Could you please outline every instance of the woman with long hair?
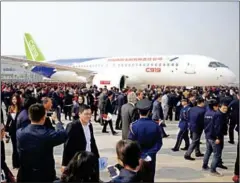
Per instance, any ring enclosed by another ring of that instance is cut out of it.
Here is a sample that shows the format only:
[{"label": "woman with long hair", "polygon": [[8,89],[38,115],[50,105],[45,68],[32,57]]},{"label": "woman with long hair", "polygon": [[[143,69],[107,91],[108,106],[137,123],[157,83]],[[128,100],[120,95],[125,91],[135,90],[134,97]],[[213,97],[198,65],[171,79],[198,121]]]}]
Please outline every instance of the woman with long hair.
[{"label": "woman with long hair", "polygon": [[94,154],[90,152],[85,151],[83,152],[77,152],[70,162],[69,163],[64,172],[61,178],[61,180],[60,182],[92,182],[100,182],[99,175],[99,166],[98,159]]},{"label": "woman with long hair", "polygon": [[11,103],[8,109],[7,113],[7,117],[6,130],[9,134],[11,138],[13,151],[12,156],[12,162],[13,168],[19,168],[19,158],[17,150],[16,132],[17,128],[16,129],[17,117],[18,116],[21,110],[21,100],[19,95],[15,94],[14,94],[11,99]]}]

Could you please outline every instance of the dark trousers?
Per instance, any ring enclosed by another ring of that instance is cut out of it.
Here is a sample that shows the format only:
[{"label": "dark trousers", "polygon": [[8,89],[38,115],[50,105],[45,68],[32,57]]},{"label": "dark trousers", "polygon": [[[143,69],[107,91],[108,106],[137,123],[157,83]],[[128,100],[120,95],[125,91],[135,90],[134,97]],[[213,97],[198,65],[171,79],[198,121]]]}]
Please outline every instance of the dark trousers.
[{"label": "dark trousers", "polygon": [[17,174],[17,182],[53,182],[55,180],[56,176],[56,174],[54,174],[55,170],[46,170],[48,169],[42,170],[35,170],[30,168],[26,168],[20,167]]},{"label": "dark trousers", "polygon": [[118,109],[118,105],[116,104],[114,108],[114,110],[113,114],[117,114]]},{"label": "dark trousers", "polygon": [[97,110],[98,110],[97,106],[93,105],[91,107],[92,112],[94,115],[94,121],[97,121]]},{"label": "dark trousers", "polygon": [[152,159],[149,164],[150,171],[151,173],[150,172],[150,177],[148,178],[150,178],[149,182],[154,182],[155,175],[156,163],[156,154],[149,154],[149,155],[151,158]]},{"label": "dark trousers", "polygon": [[169,108],[167,116],[168,116],[167,119],[169,118],[170,121],[172,121],[173,115],[173,106],[169,106]]},{"label": "dark trousers", "polygon": [[188,150],[185,155],[187,156],[191,156],[191,155],[195,148],[195,154],[199,154],[201,153],[200,150],[200,140],[202,132],[200,133],[201,132],[196,133],[198,132],[192,132],[192,141],[188,149]]},{"label": "dark trousers", "polygon": [[115,128],[117,129],[121,129],[122,127],[121,113],[121,107],[120,109],[119,107],[116,121]]},{"label": "dark trousers", "polygon": [[236,122],[235,121],[231,119],[229,125],[229,141],[234,142],[234,129],[236,125]]},{"label": "dark trousers", "polygon": [[209,159],[212,153],[213,153],[213,157],[211,165],[211,172],[216,172],[216,169],[219,164],[221,157],[222,147],[221,149],[221,144],[217,144],[216,145],[215,140],[210,139],[206,139],[206,151],[204,157],[203,163],[203,167],[206,168],[208,165]]},{"label": "dark trousers", "polygon": [[99,120],[101,125],[104,125],[104,121],[102,115],[103,115],[100,109],[100,115]]},{"label": "dark trousers", "polygon": [[12,155],[12,162],[13,168],[18,168],[20,167],[19,158],[18,152],[17,150],[17,146],[16,135],[11,135],[12,146],[13,150]]},{"label": "dark trousers", "polygon": [[222,154],[224,146],[224,136],[220,138],[220,144],[219,144],[221,148],[220,157],[219,165],[222,165],[223,163],[222,158]]},{"label": "dark trousers", "polygon": [[175,117],[175,121],[179,121],[180,116],[181,106],[176,106]]},{"label": "dark trousers", "polygon": [[58,108],[57,106],[55,110],[58,121],[61,122],[61,107],[59,106]]},{"label": "dark trousers", "polygon": [[113,124],[112,120],[106,121],[105,119],[104,121],[104,125],[102,131],[102,132],[106,132],[107,125],[109,124],[111,132],[114,133]]},{"label": "dark trousers", "polygon": [[237,155],[235,163],[234,174],[239,176],[239,142],[238,140],[237,151]]},{"label": "dark trousers", "polygon": [[178,134],[176,143],[174,147],[174,149],[179,149],[181,145],[183,138],[185,142],[185,148],[188,148],[190,143],[189,141],[188,130],[189,129],[180,129],[179,133]]},{"label": "dark trousers", "polygon": [[159,127],[161,131],[162,137],[168,136],[167,135],[164,129],[165,125],[161,124],[160,123]]},{"label": "dark trousers", "polygon": [[65,105],[64,108],[65,119],[67,120],[67,115],[69,118],[70,121],[71,119],[71,115],[72,105]]}]

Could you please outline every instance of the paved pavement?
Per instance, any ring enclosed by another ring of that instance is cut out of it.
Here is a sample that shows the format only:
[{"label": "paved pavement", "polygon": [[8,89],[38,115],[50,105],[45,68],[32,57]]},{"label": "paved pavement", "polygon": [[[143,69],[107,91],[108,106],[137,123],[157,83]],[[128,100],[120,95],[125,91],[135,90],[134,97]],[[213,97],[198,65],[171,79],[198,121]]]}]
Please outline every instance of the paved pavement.
[{"label": "paved pavement", "polygon": [[[203,158],[198,158],[194,161],[188,161],[183,158],[185,151],[173,152],[172,153],[171,149],[174,145],[176,141],[176,135],[178,131],[177,122],[167,122],[166,132],[171,135],[163,140],[163,146],[157,155],[156,171],[155,182],[233,182],[231,180],[234,170],[234,165],[236,157],[236,150],[237,146],[229,144],[227,136],[225,139],[225,145],[223,153],[223,159],[224,163],[228,168],[228,170],[219,169],[219,171],[223,173],[224,177],[215,177],[210,175],[209,172],[204,172],[201,170],[202,162]],[[121,139],[121,130],[117,136],[112,136],[111,133],[107,134],[101,133],[102,127],[97,123],[93,122],[95,138],[98,146],[101,157],[108,157],[108,164],[111,165],[115,164],[117,159],[116,158],[115,146],[117,141]],[[56,163],[56,167],[57,175],[60,176],[60,171],[62,154],[63,150],[63,144],[54,148],[54,154]],[[7,163],[11,169],[11,156],[12,148],[11,143],[5,144]],[[100,173],[102,181],[106,181],[110,180],[106,169]],[[202,140],[201,148],[202,152],[205,152],[205,141],[202,136]],[[15,175],[16,175],[16,170],[12,170]],[[67,124],[68,120],[63,123]],[[109,126],[107,131],[110,131]]]}]

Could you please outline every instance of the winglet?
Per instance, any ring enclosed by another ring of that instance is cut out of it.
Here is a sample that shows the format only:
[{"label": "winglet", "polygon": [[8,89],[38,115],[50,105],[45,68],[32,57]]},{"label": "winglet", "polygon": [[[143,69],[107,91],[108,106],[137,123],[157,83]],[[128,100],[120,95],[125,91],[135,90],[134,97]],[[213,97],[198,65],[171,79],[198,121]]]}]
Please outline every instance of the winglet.
[{"label": "winglet", "polygon": [[39,61],[44,61],[45,59],[45,58],[41,51],[38,47],[37,45],[30,34],[29,33],[25,33],[24,36],[24,43],[25,47],[26,57],[28,60],[38,61],[41,62]]}]

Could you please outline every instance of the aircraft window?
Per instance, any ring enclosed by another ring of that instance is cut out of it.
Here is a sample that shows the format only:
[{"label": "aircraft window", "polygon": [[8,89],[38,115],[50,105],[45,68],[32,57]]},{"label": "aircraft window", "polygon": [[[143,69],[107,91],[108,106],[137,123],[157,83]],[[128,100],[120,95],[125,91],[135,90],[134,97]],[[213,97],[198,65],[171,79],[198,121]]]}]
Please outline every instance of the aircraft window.
[{"label": "aircraft window", "polygon": [[149,66],[149,63],[147,63],[146,66]]},{"label": "aircraft window", "polygon": [[132,66],[134,66],[134,63],[132,63]]},{"label": "aircraft window", "polygon": [[141,63],[138,65],[141,66]]},{"label": "aircraft window", "polygon": [[172,66],[174,66],[174,63],[172,63]]},{"label": "aircraft window", "polygon": [[123,67],[123,64],[121,64],[121,67]]},{"label": "aircraft window", "polygon": [[208,66],[211,67],[215,68],[218,67],[219,67],[217,63],[218,62],[210,62]]},{"label": "aircraft window", "polygon": [[159,63],[159,66],[161,66],[161,63]]},{"label": "aircraft window", "polygon": [[157,67],[157,63],[155,63],[156,68]]},{"label": "aircraft window", "polygon": [[223,67],[227,68],[229,67],[219,62],[216,63],[221,67]]},{"label": "aircraft window", "polygon": [[144,62],[143,65],[144,66],[145,66]]},{"label": "aircraft window", "polygon": [[178,63],[176,63],[176,66],[178,66]]},{"label": "aircraft window", "polygon": [[131,64],[128,64],[128,67],[131,67]]},{"label": "aircraft window", "polygon": [[166,65],[169,66],[169,63]]},{"label": "aircraft window", "polygon": [[165,66],[165,63],[162,65]]}]

